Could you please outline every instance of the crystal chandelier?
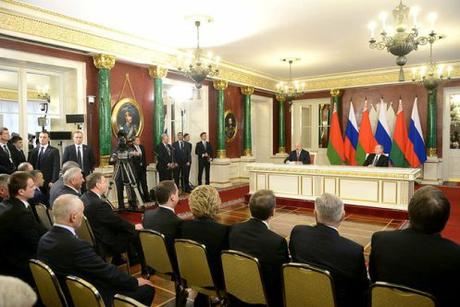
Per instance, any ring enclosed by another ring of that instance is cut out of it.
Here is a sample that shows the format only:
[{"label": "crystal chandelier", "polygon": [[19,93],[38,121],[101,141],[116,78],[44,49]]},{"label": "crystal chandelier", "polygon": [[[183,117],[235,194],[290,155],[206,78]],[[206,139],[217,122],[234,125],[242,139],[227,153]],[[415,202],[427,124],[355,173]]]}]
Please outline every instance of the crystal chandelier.
[{"label": "crystal chandelier", "polygon": [[[435,38],[429,37],[430,49],[429,61],[428,67],[424,66],[419,68],[418,71],[416,67],[412,69],[412,81],[417,81],[421,83],[425,88],[431,91],[437,88],[445,79],[444,70],[444,66],[436,64],[433,60],[433,42],[437,39]],[[447,80],[450,80],[451,76],[452,67],[448,65],[447,70]],[[439,39],[443,37],[438,37]]]},{"label": "crystal chandelier", "polygon": [[[186,77],[194,81],[195,85],[198,89],[202,87],[202,82],[208,77],[214,77],[218,76],[219,72],[218,66],[220,59],[217,57],[213,57],[210,53],[205,56],[203,51],[200,47],[200,41],[199,43],[200,35],[200,29],[201,21],[196,19],[195,23],[197,34],[197,45],[196,49],[187,56],[185,60],[179,60],[179,65],[178,70],[182,72]],[[211,23],[211,17],[205,20]]]},{"label": "crystal chandelier", "polygon": [[[369,25],[370,34],[369,47],[373,49],[381,50],[385,49],[392,54],[396,56],[396,64],[400,66],[399,81],[405,81],[403,67],[407,62],[406,55],[415,50],[417,50],[418,46],[427,44],[432,38],[433,42],[442,37],[434,32],[434,23],[436,19],[436,14],[432,13],[428,15],[431,25],[431,32],[426,36],[419,36],[418,30],[420,26],[417,22],[418,8],[410,8],[401,2],[392,12],[395,23],[394,27],[388,26],[386,22],[387,14],[384,12],[379,15],[382,23],[382,28],[378,42],[374,36],[376,26],[376,22],[370,22]],[[409,29],[409,14],[412,18],[412,28]]]},{"label": "crystal chandelier", "polygon": [[292,81],[292,63],[300,61],[300,58],[285,58],[281,61],[289,63],[289,77],[288,82],[282,82],[278,83],[277,88],[277,96],[285,99],[285,101],[291,101],[304,93],[305,84],[297,81]]}]

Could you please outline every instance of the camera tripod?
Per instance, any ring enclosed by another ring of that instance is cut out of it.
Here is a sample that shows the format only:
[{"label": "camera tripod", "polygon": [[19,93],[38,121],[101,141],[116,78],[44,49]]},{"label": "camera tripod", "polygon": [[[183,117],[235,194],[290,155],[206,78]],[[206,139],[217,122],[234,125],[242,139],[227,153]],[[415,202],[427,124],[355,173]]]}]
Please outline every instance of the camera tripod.
[{"label": "camera tripod", "polygon": [[128,199],[128,204],[136,204],[136,198],[140,208],[144,207],[144,202],[143,202],[139,188],[136,182],[136,178],[133,171],[128,159],[118,159],[115,165],[113,175],[110,182],[109,193],[112,189],[114,183],[119,175],[121,176],[121,181],[123,185],[126,190]]}]

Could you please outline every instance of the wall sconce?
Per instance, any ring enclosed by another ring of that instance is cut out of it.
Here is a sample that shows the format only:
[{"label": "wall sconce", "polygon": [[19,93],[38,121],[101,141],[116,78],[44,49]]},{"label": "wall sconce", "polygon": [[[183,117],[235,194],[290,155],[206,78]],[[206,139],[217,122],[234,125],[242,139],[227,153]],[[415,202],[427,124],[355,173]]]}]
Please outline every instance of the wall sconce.
[{"label": "wall sconce", "polygon": [[87,102],[90,104],[94,104],[96,100],[96,96],[90,95],[88,96],[87,97]]}]

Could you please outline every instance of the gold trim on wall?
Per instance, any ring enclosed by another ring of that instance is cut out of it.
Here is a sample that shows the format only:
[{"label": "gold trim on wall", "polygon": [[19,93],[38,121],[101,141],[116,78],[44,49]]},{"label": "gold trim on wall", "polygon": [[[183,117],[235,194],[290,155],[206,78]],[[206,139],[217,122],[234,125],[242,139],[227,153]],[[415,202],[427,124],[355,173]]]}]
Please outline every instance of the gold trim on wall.
[{"label": "gold trim on wall", "polygon": [[113,133],[116,137],[120,129],[119,130],[118,121],[118,117],[119,113],[124,106],[125,108],[127,104],[129,104],[134,107],[137,111],[139,115],[139,126],[136,132],[135,136],[139,136],[142,132],[144,127],[144,116],[142,110],[142,109],[137,101],[133,98],[124,98],[116,102],[116,103],[113,107],[111,118],[112,128]]},{"label": "gold trim on wall", "polygon": [[[19,97],[18,92],[17,90],[7,89],[0,89],[0,100],[17,101],[18,101]],[[43,98],[40,98],[38,92],[34,90],[28,90],[27,93],[27,99],[30,100],[43,100]]]}]

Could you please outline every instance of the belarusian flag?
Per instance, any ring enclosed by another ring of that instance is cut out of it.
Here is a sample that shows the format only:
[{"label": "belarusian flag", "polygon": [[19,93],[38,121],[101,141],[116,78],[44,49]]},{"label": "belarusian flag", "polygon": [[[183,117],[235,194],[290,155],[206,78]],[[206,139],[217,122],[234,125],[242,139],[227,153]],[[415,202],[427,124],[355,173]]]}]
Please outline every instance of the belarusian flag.
[{"label": "belarusian flag", "polygon": [[390,155],[390,158],[393,166],[400,167],[407,167],[408,165],[407,161],[405,157],[405,152],[407,147],[408,137],[406,124],[401,98],[399,101],[398,109],[396,117],[395,127],[393,135],[393,142]]},{"label": "belarusian flag", "polygon": [[370,121],[369,117],[368,104],[366,99],[364,107],[362,114],[361,124],[359,130],[359,135],[358,144],[356,152],[356,160],[359,165],[363,165],[367,154],[374,152],[375,147],[377,143],[373,135]]},{"label": "belarusian flag", "polygon": [[336,103],[333,103],[333,112],[331,118],[331,123],[329,135],[329,140],[327,150],[327,155],[329,160],[332,165],[339,165],[344,164],[345,159],[343,141],[342,136],[341,129],[338,116]]}]

